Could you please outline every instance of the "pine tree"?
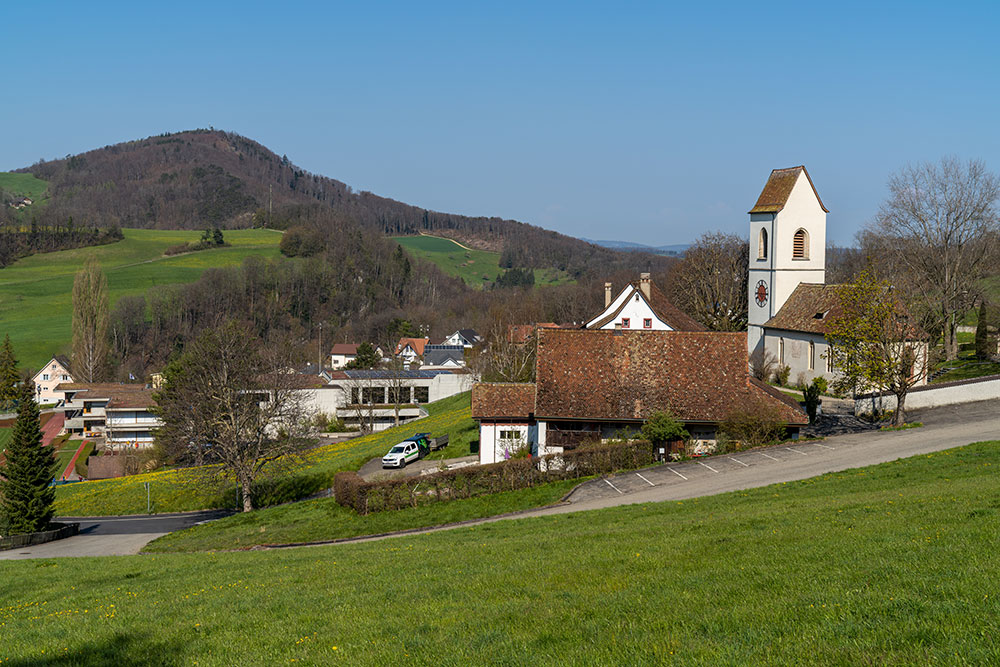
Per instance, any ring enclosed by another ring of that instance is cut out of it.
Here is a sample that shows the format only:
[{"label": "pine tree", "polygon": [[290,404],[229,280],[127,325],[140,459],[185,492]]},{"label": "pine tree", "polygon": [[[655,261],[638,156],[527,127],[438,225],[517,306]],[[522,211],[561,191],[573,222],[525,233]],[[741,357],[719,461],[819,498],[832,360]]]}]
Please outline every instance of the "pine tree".
[{"label": "pine tree", "polygon": [[17,368],[18,362],[14,355],[13,349],[8,335],[6,335],[2,346],[0,346],[0,407],[14,405],[18,395],[18,390],[17,386],[19,379]]},{"label": "pine tree", "polygon": [[54,488],[49,486],[55,474],[56,464],[49,447],[43,446],[38,406],[34,400],[30,383],[26,383],[21,389],[17,418],[6,451],[6,461],[0,472],[0,508],[9,532],[13,534],[37,532],[45,529],[53,516]]}]

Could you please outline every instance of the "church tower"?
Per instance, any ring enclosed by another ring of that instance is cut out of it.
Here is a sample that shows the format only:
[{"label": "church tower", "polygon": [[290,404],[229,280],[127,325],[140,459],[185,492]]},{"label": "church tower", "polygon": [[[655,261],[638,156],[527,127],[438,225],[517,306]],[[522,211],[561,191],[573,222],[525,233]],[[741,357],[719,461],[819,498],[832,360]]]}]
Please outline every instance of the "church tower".
[{"label": "church tower", "polygon": [[800,283],[825,283],[826,215],[828,211],[819,196],[804,166],[773,170],[750,214],[748,305],[748,350],[751,355],[763,344],[763,325],[776,315],[790,295]]}]

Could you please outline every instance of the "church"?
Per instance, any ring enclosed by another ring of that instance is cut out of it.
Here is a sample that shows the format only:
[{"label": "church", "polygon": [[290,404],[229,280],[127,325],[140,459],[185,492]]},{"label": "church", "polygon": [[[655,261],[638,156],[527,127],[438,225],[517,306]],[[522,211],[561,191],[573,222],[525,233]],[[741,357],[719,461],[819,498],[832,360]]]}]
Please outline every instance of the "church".
[{"label": "church", "polygon": [[[752,364],[767,358],[790,368],[789,378],[791,383],[810,382],[818,376],[833,381],[835,374],[830,347],[825,338],[829,322],[836,316],[838,307],[837,286],[825,283],[826,217],[828,211],[804,165],[773,170],[756,203],[750,211],[747,351]],[[927,342],[910,341],[920,347],[922,384],[926,383]]]}]

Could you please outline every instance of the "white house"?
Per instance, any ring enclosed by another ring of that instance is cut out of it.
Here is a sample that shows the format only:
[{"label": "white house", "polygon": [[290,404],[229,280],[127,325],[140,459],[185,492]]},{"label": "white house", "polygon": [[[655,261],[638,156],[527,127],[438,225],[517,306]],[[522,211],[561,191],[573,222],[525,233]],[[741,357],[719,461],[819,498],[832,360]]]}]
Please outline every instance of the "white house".
[{"label": "white house", "polygon": [[698,323],[670,302],[664,294],[652,284],[649,273],[641,273],[639,281],[627,284],[616,297],[612,298],[612,283],[605,283],[605,309],[586,323],[585,328],[611,330],[618,328],[625,330],[670,331],[703,331],[704,327]]},{"label": "white house", "polygon": [[57,385],[63,382],[74,382],[69,370],[69,360],[61,354],[53,357],[33,376],[32,380],[35,387],[35,400],[40,404],[54,403],[63,398],[62,393],[56,391]]},{"label": "white house", "polygon": [[[836,375],[825,333],[838,308],[837,285],[825,285],[826,208],[804,166],[773,170],[755,205],[750,211],[750,245],[748,295],[748,350],[751,359],[769,357],[790,369],[791,382],[810,382],[818,376],[832,381]],[[909,344],[918,347],[918,371],[926,383],[927,344],[916,336]]]},{"label": "white house", "polygon": [[442,344],[453,346],[458,345],[463,347],[469,349],[482,342],[482,338],[474,329],[460,329],[446,338]]},{"label": "white house", "polygon": [[163,424],[152,411],[155,405],[151,390],[140,384],[90,383],[59,383],[57,390],[63,400],[61,408],[65,416],[64,428],[68,433],[85,437],[104,437],[106,446],[111,449],[144,448],[153,445],[153,431]]},{"label": "white house", "polygon": [[331,367],[334,369],[341,369],[356,358],[359,345],[350,343],[336,343],[331,350]]},{"label": "white house", "polygon": [[411,364],[423,356],[425,347],[429,342],[429,338],[415,338],[405,337],[400,339],[395,352],[396,356],[403,359],[404,363]]}]

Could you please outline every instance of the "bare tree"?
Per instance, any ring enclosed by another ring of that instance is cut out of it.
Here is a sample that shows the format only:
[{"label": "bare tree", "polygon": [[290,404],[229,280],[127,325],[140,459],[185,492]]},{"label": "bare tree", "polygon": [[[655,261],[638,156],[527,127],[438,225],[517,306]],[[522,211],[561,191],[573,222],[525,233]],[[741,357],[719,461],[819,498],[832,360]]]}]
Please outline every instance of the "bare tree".
[{"label": "bare tree", "polygon": [[741,331],[746,329],[748,316],[747,289],[749,265],[747,240],[740,236],[718,232],[703,234],[685,253],[684,259],[676,264],[671,271],[667,289],[671,300],[680,308],[711,330],[728,331]]},{"label": "bare tree", "polygon": [[888,184],[890,195],[881,208],[866,237],[869,251],[894,264],[905,276],[889,274],[933,315],[937,328],[943,333],[945,356],[949,361],[958,357],[957,327],[961,318],[976,302],[978,296],[977,283],[991,271],[995,271],[1000,224],[996,204],[1000,196],[1000,178],[987,170],[984,162],[973,160],[964,164],[953,158],[944,158],[937,164],[928,163],[907,167],[891,177]]},{"label": "bare tree", "polygon": [[163,395],[169,394],[169,399],[159,403],[159,413],[166,426],[158,438],[184,432],[189,424],[191,441],[172,442],[172,446],[201,445],[197,438],[208,438],[205,448],[205,460],[219,463],[219,473],[236,479],[242,492],[243,512],[253,509],[254,484],[262,472],[276,462],[301,452],[307,445],[309,416],[297,375],[286,370],[292,366],[287,345],[264,344],[261,340],[247,336],[245,327],[230,321],[215,329],[208,330],[189,345],[178,364],[179,370],[168,379]]},{"label": "bare tree", "polygon": [[107,279],[95,257],[91,255],[86,261],[84,268],[76,274],[73,287],[72,342],[73,357],[72,361],[74,378],[78,381],[88,383],[101,381],[105,378],[108,362],[108,338],[109,308]]},{"label": "bare tree", "polygon": [[483,343],[472,351],[467,362],[468,367],[476,373],[483,382],[533,382],[535,377],[536,332],[523,340],[517,337],[512,327],[513,323],[497,309],[492,309],[490,326],[485,335]]}]

